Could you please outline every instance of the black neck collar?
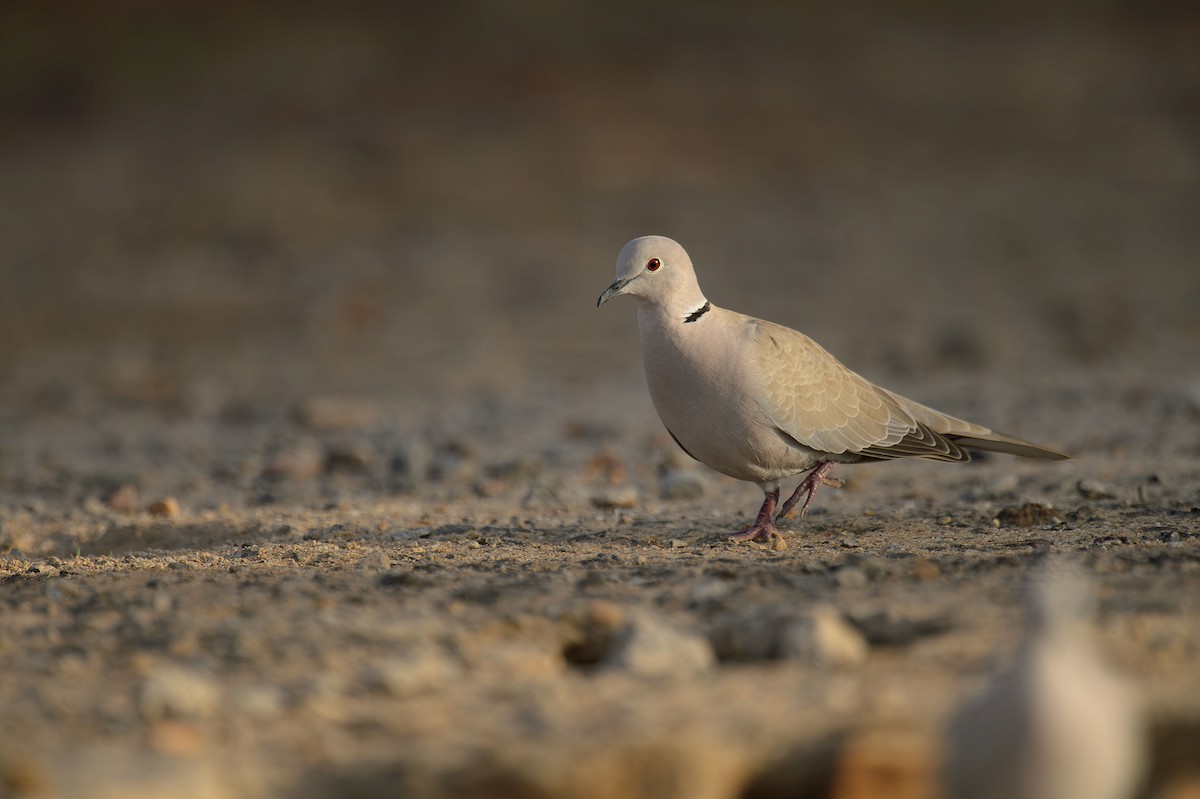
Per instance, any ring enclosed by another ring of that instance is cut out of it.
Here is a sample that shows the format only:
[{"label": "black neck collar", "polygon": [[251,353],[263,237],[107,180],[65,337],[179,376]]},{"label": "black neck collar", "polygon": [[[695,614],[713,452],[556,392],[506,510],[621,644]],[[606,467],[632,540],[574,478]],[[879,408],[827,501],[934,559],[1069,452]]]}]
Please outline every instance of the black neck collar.
[{"label": "black neck collar", "polygon": [[711,303],[706,300],[704,304],[698,309],[690,314],[684,319],[684,323],[690,323],[698,321],[701,317],[709,311],[711,307]]}]

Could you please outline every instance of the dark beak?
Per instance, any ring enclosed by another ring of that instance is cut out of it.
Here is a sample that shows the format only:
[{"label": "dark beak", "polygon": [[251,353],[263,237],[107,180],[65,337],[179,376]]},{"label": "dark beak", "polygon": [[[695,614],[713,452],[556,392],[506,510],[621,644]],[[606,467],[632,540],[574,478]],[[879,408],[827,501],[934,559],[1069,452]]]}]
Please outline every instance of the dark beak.
[{"label": "dark beak", "polygon": [[601,294],[597,302],[598,308],[613,297],[621,294],[626,286],[630,282],[630,278],[618,278]]}]

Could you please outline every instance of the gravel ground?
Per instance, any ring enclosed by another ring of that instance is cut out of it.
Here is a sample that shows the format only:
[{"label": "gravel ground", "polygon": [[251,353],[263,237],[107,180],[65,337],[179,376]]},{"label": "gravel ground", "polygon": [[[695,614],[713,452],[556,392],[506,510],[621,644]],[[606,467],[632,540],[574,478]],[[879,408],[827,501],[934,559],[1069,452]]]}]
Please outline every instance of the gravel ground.
[{"label": "gravel ground", "polygon": [[[1151,757],[1143,795],[1176,799],[1200,792],[1200,253],[1196,22],[1186,9],[1038,18],[820,18],[805,10],[637,16],[638,25],[613,25],[598,9],[515,21],[462,3],[405,28],[393,17],[211,13],[183,32],[150,13],[133,39],[84,15],[63,35],[81,46],[0,85],[20,122],[0,132],[0,217],[5,221],[0,332],[0,797],[633,797],[934,796],[944,721],[1008,659],[1020,637],[1028,579],[1050,560],[1071,560],[1097,587],[1096,637],[1105,656],[1145,699]],[[890,462],[839,469],[847,487],[821,491],[808,517],[786,523],[787,549],[723,541],[758,510],[759,491],[691,464],[660,427],[645,393],[630,302],[593,309],[624,240],[654,231],[683,241],[713,302],[804,330],[868,377],[937,408],[1070,452],[1075,460],[1050,464],[990,455],[965,466]],[[685,34],[676,48],[655,45],[672,24]],[[155,64],[152,81],[129,65]]]}]

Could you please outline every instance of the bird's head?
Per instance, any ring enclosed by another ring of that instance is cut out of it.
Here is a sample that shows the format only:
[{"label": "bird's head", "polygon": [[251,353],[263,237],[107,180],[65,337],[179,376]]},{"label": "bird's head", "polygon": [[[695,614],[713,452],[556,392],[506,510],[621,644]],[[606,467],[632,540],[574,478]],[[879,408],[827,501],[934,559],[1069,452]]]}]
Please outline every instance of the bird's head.
[{"label": "bird's head", "polygon": [[706,302],[699,289],[691,261],[685,250],[674,240],[660,236],[644,236],[628,242],[619,253],[616,265],[616,280],[598,297],[597,308],[617,295],[630,294],[644,304],[662,306],[666,308],[697,306]]}]

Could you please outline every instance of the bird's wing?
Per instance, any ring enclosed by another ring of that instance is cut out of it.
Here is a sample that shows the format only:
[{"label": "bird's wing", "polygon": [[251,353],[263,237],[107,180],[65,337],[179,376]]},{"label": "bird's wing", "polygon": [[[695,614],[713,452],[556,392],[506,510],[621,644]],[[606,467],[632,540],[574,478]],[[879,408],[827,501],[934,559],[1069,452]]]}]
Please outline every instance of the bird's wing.
[{"label": "bird's wing", "polygon": [[753,350],[757,372],[763,377],[760,405],[782,434],[811,449],[834,454],[855,453],[868,460],[913,457],[950,461],[969,461],[970,455],[964,448],[994,451],[1034,458],[1067,459],[1069,455],[942,413],[877,386],[849,369],[808,336],[780,325],[746,317],[754,340]]},{"label": "bird's wing", "polygon": [[[781,433],[808,448],[831,454],[857,454],[864,458],[881,459],[916,457],[953,461],[969,460],[969,454],[937,430],[937,422],[950,419],[934,412],[918,415],[913,410],[929,411],[922,406],[906,407],[906,402],[851,371],[809,337],[783,326],[759,320],[750,320],[756,371],[762,378],[760,405]],[[987,433],[986,428],[968,425],[977,434]]]}]

